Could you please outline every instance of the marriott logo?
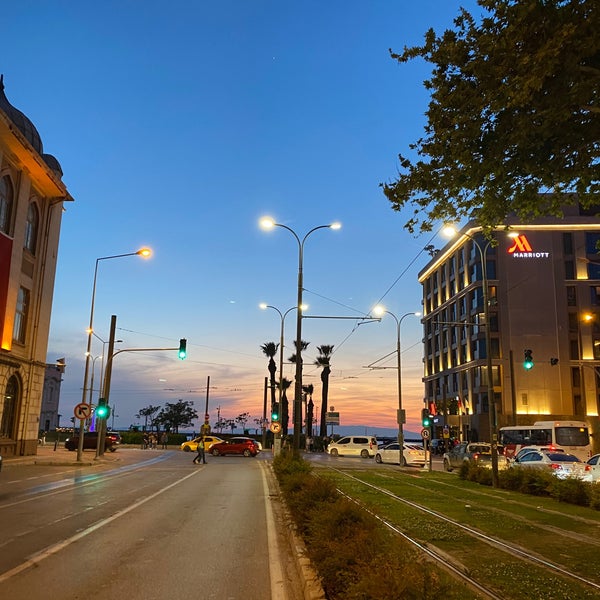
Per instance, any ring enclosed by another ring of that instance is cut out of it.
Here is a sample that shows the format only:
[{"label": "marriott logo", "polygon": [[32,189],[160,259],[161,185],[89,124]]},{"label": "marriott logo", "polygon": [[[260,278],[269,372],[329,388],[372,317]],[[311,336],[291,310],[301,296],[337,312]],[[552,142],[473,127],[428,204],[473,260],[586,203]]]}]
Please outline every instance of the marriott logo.
[{"label": "marriott logo", "polygon": [[515,258],[549,258],[549,252],[545,251],[534,251],[530,243],[525,235],[518,235],[514,240],[514,245],[508,248],[508,253],[512,255]]}]

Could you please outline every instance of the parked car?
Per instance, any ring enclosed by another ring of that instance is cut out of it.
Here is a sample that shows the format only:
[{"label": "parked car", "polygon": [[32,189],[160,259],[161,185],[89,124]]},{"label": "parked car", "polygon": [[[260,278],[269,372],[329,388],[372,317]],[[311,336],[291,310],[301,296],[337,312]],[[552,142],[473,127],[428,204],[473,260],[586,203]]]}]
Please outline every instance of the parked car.
[{"label": "parked car", "polygon": [[[403,449],[402,466],[416,466],[423,467],[426,462],[424,449],[414,444],[409,444],[405,443]],[[381,463],[400,464],[399,442],[395,442],[378,449],[375,455],[375,459],[377,463]]]},{"label": "parked car", "polygon": [[[465,463],[470,463],[479,466],[491,466],[491,461],[492,457],[491,450],[491,444],[483,442],[475,442],[469,443],[465,442],[461,442],[448,452],[444,453],[443,458],[444,469],[449,472],[456,468],[460,468]],[[497,445],[499,461],[498,460],[499,467],[504,467],[506,463],[504,457],[504,450],[502,445]]]},{"label": "parked car", "polygon": [[549,452],[541,450],[530,450],[510,463],[510,467],[515,468],[535,468],[548,470],[558,478],[563,479],[570,477],[574,477],[582,479],[586,479],[586,468],[587,464],[582,462],[578,457],[564,452]]},{"label": "parked car", "polygon": [[595,482],[600,483],[600,454],[595,454],[586,461],[586,467],[589,467],[589,470],[586,470],[586,476],[583,478],[587,481]]},{"label": "parked car", "polygon": [[[197,447],[201,437],[197,437],[192,440],[187,441],[181,444],[180,449],[186,452],[197,452]],[[204,436],[204,445],[205,451],[210,451],[211,446],[216,443],[220,443],[224,441],[223,439],[215,436]]]},{"label": "parked car", "polygon": [[345,436],[336,441],[329,444],[326,450],[332,457],[343,456],[359,456],[365,458],[374,458],[378,448],[377,439],[373,436]]},{"label": "parked car", "polygon": [[[107,432],[105,438],[105,451],[108,450],[112,452],[116,451],[121,440],[121,436],[116,432]],[[96,450],[98,442],[98,431],[88,432],[84,433],[83,446],[83,450],[90,449]],[[75,434],[65,440],[65,448],[70,451],[78,450],[79,440],[79,435]]]},{"label": "parked car", "polygon": [[228,454],[239,454],[247,457],[251,456],[253,457],[257,455],[259,451],[259,446],[257,442],[251,438],[245,437],[234,437],[224,441],[215,443],[211,446],[210,453],[214,456],[224,456]]},{"label": "parked car", "polygon": [[549,452],[559,453],[563,453],[566,451],[562,448],[556,447],[557,446],[548,445],[540,446],[534,445],[532,446],[526,446],[522,448],[515,456],[506,460],[513,461],[522,456],[528,452],[536,450],[536,451]]}]

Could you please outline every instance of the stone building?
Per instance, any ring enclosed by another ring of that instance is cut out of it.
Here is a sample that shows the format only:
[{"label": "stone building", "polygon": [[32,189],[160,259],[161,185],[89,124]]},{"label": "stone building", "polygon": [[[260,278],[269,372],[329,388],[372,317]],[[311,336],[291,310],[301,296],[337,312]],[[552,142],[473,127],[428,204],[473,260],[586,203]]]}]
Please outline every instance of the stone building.
[{"label": "stone building", "polygon": [[40,427],[40,414],[46,367],[46,358],[60,230],[64,202],[73,200],[62,180],[62,170],[58,161],[54,156],[45,153],[39,133],[29,118],[10,104],[4,92],[4,80],[0,75],[0,454],[6,456],[36,454]]}]

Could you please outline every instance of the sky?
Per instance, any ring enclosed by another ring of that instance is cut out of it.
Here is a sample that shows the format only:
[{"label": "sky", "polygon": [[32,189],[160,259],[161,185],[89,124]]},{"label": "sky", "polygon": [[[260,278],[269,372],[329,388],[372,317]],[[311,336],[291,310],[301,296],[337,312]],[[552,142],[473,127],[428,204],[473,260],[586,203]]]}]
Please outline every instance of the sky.
[{"label": "sky", "polygon": [[[117,315],[117,349],[176,347],[185,336],[189,357],[181,362],[174,351],[122,352],[114,358],[110,399],[116,429],[144,423],[135,415],[146,406],[190,400],[202,418],[207,401],[211,422],[249,412],[249,427],[262,416],[267,360],[259,347],[268,341],[280,342],[281,317],[274,309],[260,310],[261,301],[284,311],[297,305],[298,243],[287,229],[261,230],[258,220],[267,214],[302,237],[313,228],[339,221],[343,228],[315,230],[305,241],[303,259],[305,315],[365,318],[378,303],[398,317],[421,310],[422,291],[416,275],[430,260],[424,246],[445,244],[435,233],[416,237],[402,228],[408,215],[393,211],[379,184],[396,178],[399,153],[410,155],[409,145],[422,135],[429,96],[423,84],[431,69],[423,60],[400,66],[388,52],[419,44],[430,27],[440,33],[451,26],[461,5],[479,15],[475,0],[344,0],[291,2],[279,0],[170,1],[139,0],[67,1],[23,0],[3,7],[2,62],[6,96],[39,130],[46,152],[59,158],[73,202],[64,206],[47,361],[67,358],[60,400],[61,425],[68,425],[75,405],[81,400],[94,271],[97,259],[152,248],[152,258],[133,256],[98,261],[93,330],[103,340],[108,340],[111,315]],[[319,345],[334,345],[328,405],[340,414],[341,425],[397,429],[396,323],[389,314],[376,323],[350,319],[304,319],[302,338],[311,344],[304,354],[303,384],[314,384],[313,403],[321,405],[320,369],[314,365]],[[407,414],[406,430],[419,431],[423,400],[422,325],[410,314],[401,324],[402,402]],[[92,351],[95,402],[102,373],[103,343],[94,337]],[[284,321],[285,359],[293,353],[296,314],[292,310]],[[283,376],[293,380],[294,367],[286,361]]]}]

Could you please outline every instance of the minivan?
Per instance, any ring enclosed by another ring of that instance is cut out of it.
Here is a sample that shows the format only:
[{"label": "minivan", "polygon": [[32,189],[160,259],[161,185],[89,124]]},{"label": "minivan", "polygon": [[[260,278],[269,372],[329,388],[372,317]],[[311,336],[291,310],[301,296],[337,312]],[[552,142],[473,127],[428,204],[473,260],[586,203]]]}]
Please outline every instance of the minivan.
[{"label": "minivan", "polygon": [[363,458],[374,458],[378,448],[377,439],[373,436],[345,436],[336,441],[329,444],[326,450],[332,457],[343,456],[359,456]]}]

